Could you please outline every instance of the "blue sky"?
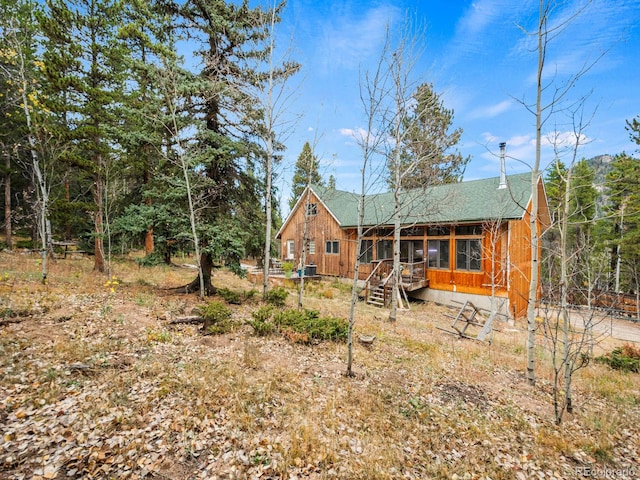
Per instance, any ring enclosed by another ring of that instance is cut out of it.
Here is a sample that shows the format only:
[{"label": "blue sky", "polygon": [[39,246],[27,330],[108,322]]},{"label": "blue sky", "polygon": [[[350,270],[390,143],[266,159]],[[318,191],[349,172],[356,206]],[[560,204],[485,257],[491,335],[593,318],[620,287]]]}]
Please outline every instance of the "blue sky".
[{"label": "blue sky", "polygon": [[[296,86],[295,100],[286,107],[301,116],[285,136],[287,150],[278,174],[283,205],[290,195],[293,167],[305,141],[310,142],[321,161],[321,172],[326,179],[331,173],[337,178],[337,189],[359,191],[361,155],[352,133],[366,126],[359,90],[361,72],[373,68],[380,56],[387,24],[395,32],[404,24],[407,13],[423,26],[423,50],[412,72],[414,82],[431,82],[447,107],[455,111],[454,126],[464,130],[459,150],[472,158],[465,174],[466,180],[499,176],[498,143],[507,142],[507,174],[528,171],[535,155],[535,118],[515,99],[535,100],[536,53],[532,48],[532,41],[519,27],[536,28],[538,2],[533,0],[420,1],[306,0],[289,0],[276,37],[280,45],[292,44],[291,57],[302,64],[302,72],[289,86]],[[638,147],[630,141],[625,121],[640,114],[640,0],[594,0],[579,17],[550,44],[547,57],[547,81],[559,86],[573,73],[602,56],[570,91],[569,100],[575,100],[592,91],[585,104],[585,116],[591,117],[579,155],[586,158],[601,154],[636,153]],[[545,127],[546,135],[556,130],[560,138],[573,127],[567,115],[556,115]],[[559,19],[585,4],[584,0],[568,0],[555,18]],[[543,167],[554,157],[552,148],[543,149]]]}]

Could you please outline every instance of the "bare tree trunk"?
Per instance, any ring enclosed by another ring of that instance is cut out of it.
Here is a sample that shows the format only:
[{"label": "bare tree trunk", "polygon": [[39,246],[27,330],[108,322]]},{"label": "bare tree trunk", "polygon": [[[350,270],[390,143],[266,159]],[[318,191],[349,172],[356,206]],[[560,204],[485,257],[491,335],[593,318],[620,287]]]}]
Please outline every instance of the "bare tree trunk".
[{"label": "bare tree trunk", "polygon": [[8,249],[12,250],[13,245],[12,238],[12,217],[11,194],[11,158],[8,152],[5,155],[5,168],[4,189],[5,209],[4,207],[5,215],[5,242]]},{"label": "bare tree trunk", "polygon": [[[149,255],[153,252],[155,248],[154,241],[154,232],[153,225],[149,225],[145,234],[145,238],[144,245],[145,255]],[[143,185],[147,186],[149,182],[150,178],[149,169],[145,164]],[[145,149],[147,156],[151,156],[151,149],[146,145]],[[146,198],[145,202],[147,206],[151,206],[152,202],[150,198]]]},{"label": "bare tree trunk", "polygon": [[[356,246],[356,257],[354,265],[354,277],[352,287],[349,315],[349,321],[347,339],[347,366],[346,375],[349,377],[355,376],[352,369],[353,359],[353,333],[355,322],[355,306],[358,300],[358,285],[363,232],[364,212],[365,186],[365,173],[367,160],[365,160],[362,172],[361,193],[358,202],[358,220]],[[365,159],[368,157],[365,152]]]},{"label": "bare tree trunk", "polygon": [[94,258],[94,271],[105,273],[104,240],[104,200],[103,189],[104,189],[102,172],[103,168],[103,158],[101,154],[97,154],[96,159],[96,166],[97,172],[94,178],[94,200],[96,207],[94,222],[94,247],[95,251]]},{"label": "bare tree trunk", "polygon": [[538,58],[536,92],[536,153],[531,175],[531,208],[529,221],[530,227],[530,254],[531,258],[530,283],[528,296],[527,317],[527,366],[526,370],[528,383],[535,386],[535,354],[536,332],[536,308],[539,279],[539,260],[538,217],[538,184],[540,175],[539,168],[541,160],[542,122],[543,107],[542,106],[543,76],[545,56],[545,45],[547,14],[544,4],[546,0],[539,0],[539,13],[537,37],[538,42],[537,46]]},{"label": "bare tree trunk", "polygon": [[[199,288],[199,292],[200,298],[204,298],[205,294],[205,280],[203,268],[203,263],[201,259],[199,241],[196,228],[196,223],[195,210],[192,195],[187,166],[184,158],[181,153],[179,156],[180,158],[182,168],[186,186],[189,209],[189,214],[192,237],[194,242],[195,254],[196,258],[199,259],[197,263],[198,268]],[[210,275],[208,283],[211,284]],[[204,255],[209,259],[211,257]]]},{"label": "bare tree trunk", "polygon": [[299,277],[298,300],[298,308],[301,309],[303,305],[304,278],[306,259],[306,253],[308,241],[308,225],[310,217],[309,212],[309,202],[311,193],[310,188],[310,176],[308,173],[307,178],[306,199],[304,209],[305,214],[304,218],[302,242],[301,256],[299,262],[298,269]]},{"label": "bare tree trunk", "polygon": [[272,180],[273,176],[272,169],[272,144],[271,140],[268,140],[266,167],[266,181],[265,204],[265,242],[264,249],[263,272],[263,299],[266,300],[269,289],[269,270],[271,259],[271,242],[272,220]]},{"label": "bare tree trunk", "polygon": [[[71,200],[70,193],[70,189],[69,172],[65,173],[64,184],[65,200],[67,205],[70,205]],[[71,223],[68,216],[64,216],[66,218],[64,227],[65,229],[65,240],[71,240]]]},{"label": "bare tree trunk", "polygon": [[269,269],[271,257],[272,204],[273,159],[274,152],[273,137],[273,99],[274,77],[273,55],[274,51],[274,31],[276,18],[275,7],[271,12],[269,54],[269,70],[267,92],[267,99],[265,107],[266,131],[266,166],[265,217],[265,238],[263,268],[263,299],[267,299],[269,284]]},{"label": "bare tree trunk", "polygon": [[151,254],[154,250],[154,239],[153,226],[149,226],[145,235],[145,244],[144,242],[145,255],[147,255]]},{"label": "bare tree trunk", "polygon": [[[567,171],[567,177],[565,183],[565,191],[563,205],[563,211],[560,228],[561,242],[561,275],[560,280],[561,296],[560,303],[562,322],[562,363],[564,374],[564,396],[565,406],[568,412],[572,413],[571,386],[571,366],[569,362],[570,350],[570,343],[569,334],[570,324],[568,298],[569,279],[567,270],[568,258],[567,235],[568,237],[568,222],[570,203],[570,190],[572,186],[572,181],[573,163]],[[557,397],[556,391],[559,387],[557,379],[554,385],[554,395]],[[556,414],[556,422],[560,423],[561,417]],[[556,405],[556,413],[558,409]]]},{"label": "bare tree trunk", "polygon": [[392,293],[390,313],[388,318],[390,322],[395,322],[397,319],[397,315],[399,292],[399,281],[401,277],[400,256],[400,234],[401,230],[399,205],[400,199],[398,198],[399,192],[399,188],[397,185],[394,192],[394,199],[395,203],[394,208],[394,229],[393,252],[392,288]]},{"label": "bare tree trunk", "polygon": [[358,200],[356,250],[354,265],[354,274],[351,293],[347,339],[347,363],[346,376],[350,377],[354,375],[352,367],[353,363],[353,334],[355,323],[355,307],[358,301],[358,286],[362,248],[363,228],[365,212],[365,200],[367,185],[367,173],[383,135],[371,135],[377,130],[376,125],[383,108],[383,99],[386,93],[386,73],[382,71],[383,64],[388,48],[387,42],[381,55],[374,76],[370,78],[368,72],[360,79],[360,97],[367,119],[367,130],[364,136],[358,139],[362,153],[362,161],[360,193]]}]

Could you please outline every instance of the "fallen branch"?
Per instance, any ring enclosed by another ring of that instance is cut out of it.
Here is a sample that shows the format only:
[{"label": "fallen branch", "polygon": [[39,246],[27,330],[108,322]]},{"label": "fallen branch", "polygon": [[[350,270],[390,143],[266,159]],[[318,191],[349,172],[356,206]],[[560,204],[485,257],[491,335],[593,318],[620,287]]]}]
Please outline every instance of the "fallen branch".
[{"label": "fallen branch", "polygon": [[8,318],[0,319],[0,326],[9,325],[7,324],[19,323],[21,322],[26,318],[22,317],[10,317]]},{"label": "fallen branch", "polygon": [[180,317],[173,320],[169,322],[170,325],[179,324],[196,324],[203,323],[204,321],[203,317],[199,316],[187,316],[185,317]]}]

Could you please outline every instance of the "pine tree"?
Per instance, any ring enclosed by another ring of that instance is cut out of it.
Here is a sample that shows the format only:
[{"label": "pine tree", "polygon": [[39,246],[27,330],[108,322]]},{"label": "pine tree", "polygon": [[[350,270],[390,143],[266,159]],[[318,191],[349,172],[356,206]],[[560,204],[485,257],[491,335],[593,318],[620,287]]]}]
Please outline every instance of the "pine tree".
[{"label": "pine tree", "polygon": [[292,210],[308,184],[312,184],[323,185],[322,177],[319,172],[319,162],[316,156],[313,152],[309,142],[305,142],[296,162],[292,183],[292,193],[289,202],[289,206]]},{"label": "pine tree", "polygon": [[[125,13],[128,23],[121,29],[120,36],[124,38],[131,52],[130,74],[129,87],[124,105],[125,123],[121,140],[124,151],[124,157],[127,168],[125,174],[134,182],[132,194],[127,199],[128,203],[134,202],[141,205],[140,209],[130,208],[129,211],[145,212],[144,250],[146,255],[150,255],[154,250],[154,218],[152,204],[153,191],[162,191],[166,186],[158,186],[158,175],[162,167],[167,168],[167,163],[163,159],[163,149],[168,144],[166,127],[160,118],[166,109],[165,100],[159,84],[159,79],[170,64],[177,61],[171,18],[164,13],[157,1],[137,0],[130,3]],[[170,250],[163,245],[163,256],[166,261],[170,261]]]},{"label": "pine tree", "polygon": [[613,220],[610,235],[610,239],[612,246],[612,269],[615,273],[613,288],[617,291],[632,290],[637,292],[640,288],[640,278],[638,278],[637,266],[640,265],[640,160],[625,154],[620,154],[615,156],[611,165],[612,169],[606,177],[606,188],[609,195],[610,203],[608,210]]},{"label": "pine tree", "polygon": [[626,129],[629,131],[631,140],[635,142],[636,144],[640,145],[640,116],[636,117],[631,120],[627,120],[627,125]]},{"label": "pine tree", "polygon": [[118,107],[122,104],[128,53],[123,43],[118,37],[118,28],[122,23],[122,3],[114,0],[50,0],[40,22],[46,41],[45,66],[52,93],[51,109],[67,122],[70,146],[74,151],[74,163],[84,171],[92,182],[83,186],[91,188],[93,204],[92,218],[93,222],[94,270],[105,273],[104,227],[105,217],[105,185],[107,169],[115,159],[114,147],[117,143]]},{"label": "pine tree", "polygon": [[[462,134],[462,129],[458,128],[451,131],[454,114],[453,110],[447,109],[440,97],[434,90],[432,84],[424,83],[419,85],[413,95],[414,107],[402,120],[402,147],[400,153],[400,171],[405,171],[411,166],[411,172],[403,176],[402,183],[402,189],[419,188],[440,183],[448,183],[460,181],[470,157],[464,157],[455,148],[459,141]],[[388,184],[393,187],[395,181],[393,177],[394,163],[393,158],[390,162]]]},{"label": "pine tree", "polygon": [[[201,262],[206,293],[214,293],[211,277],[214,258],[222,260],[229,267],[240,274],[240,261],[251,249],[264,244],[264,213],[262,202],[264,185],[256,176],[255,162],[263,154],[252,138],[256,132],[250,131],[256,120],[255,102],[250,92],[266,78],[257,68],[266,57],[265,41],[269,33],[270,18],[262,8],[250,8],[247,1],[238,4],[215,0],[194,0],[175,7],[179,17],[178,26],[190,40],[200,43],[198,53],[202,58],[203,67],[199,76],[201,83],[200,88],[194,94],[199,100],[193,111],[193,116],[203,121],[198,133],[197,160],[202,166],[210,183],[206,191],[208,207],[208,222],[203,227],[201,238],[203,243]],[[197,278],[186,289],[196,291],[200,282]]]}]

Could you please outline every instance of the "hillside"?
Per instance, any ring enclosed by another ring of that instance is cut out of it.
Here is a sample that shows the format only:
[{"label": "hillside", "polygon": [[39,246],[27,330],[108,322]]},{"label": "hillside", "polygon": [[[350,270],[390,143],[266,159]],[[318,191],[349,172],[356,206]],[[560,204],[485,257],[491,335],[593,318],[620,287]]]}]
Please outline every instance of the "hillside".
[{"label": "hillside", "polygon": [[[93,273],[91,259],[57,260],[51,267],[49,286],[40,285],[38,258],[29,254],[0,253],[0,449],[0,478],[237,479],[483,479],[579,479],[589,468],[598,475],[613,471],[616,479],[640,477],[640,375],[619,373],[595,362],[575,375],[575,413],[556,426],[553,421],[548,354],[541,346],[538,351],[538,385],[530,388],[524,378],[524,324],[501,325],[491,345],[454,337],[436,328],[450,325],[445,306],[414,304],[393,325],[384,320],[385,311],[359,303],[355,333],[378,336],[370,349],[355,343],[355,378],[345,378],[346,345],[340,343],[294,344],[280,336],[255,337],[246,322],[260,305],[257,300],[231,307],[237,326],[230,334],[203,337],[198,325],[170,323],[200,304],[196,296],[171,293],[163,289],[183,284],[193,278],[193,269],[162,267],[140,269],[130,258],[116,262],[112,281]],[[304,306],[347,318],[349,287],[334,280],[309,285]],[[226,272],[217,272],[213,283],[246,292],[255,286]],[[597,347],[599,354],[623,343],[609,338]],[[292,291],[287,305],[295,305]]]}]

